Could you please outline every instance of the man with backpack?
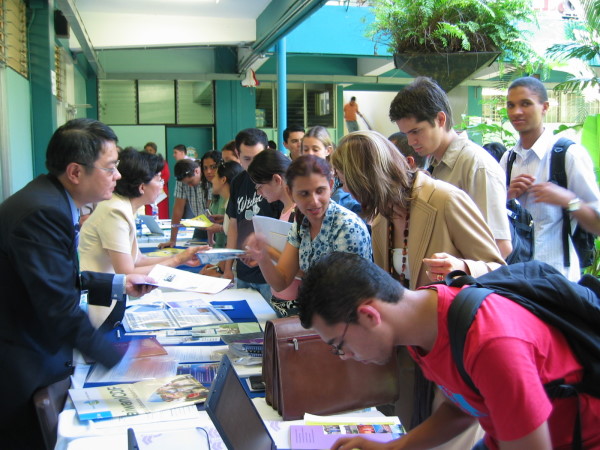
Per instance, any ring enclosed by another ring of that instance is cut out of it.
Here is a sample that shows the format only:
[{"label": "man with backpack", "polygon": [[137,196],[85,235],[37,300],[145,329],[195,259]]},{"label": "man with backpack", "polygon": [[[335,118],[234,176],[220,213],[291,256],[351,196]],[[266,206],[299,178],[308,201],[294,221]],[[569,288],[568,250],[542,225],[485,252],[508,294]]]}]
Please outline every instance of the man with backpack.
[{"label": "man with backpack", "polygon": [[[352,359],[367,363],[384,364],[399,346],[407,346],[410,355],[422,369],[425,375],[439,386],[446,396],[428,419],[398,440],[385,444],[376,443],[362,438],[341,438],[332,449],[395,449],[430,448],[445,443],[477,419],[486,433],[485,439],[474,448],[482,449],[511,448],[534,449],[567,448],[600,448],[600,398],[586,393],[564,398],[549,398],[545,384],[575,385],[584,379],[584,370],[563,333],[512,300],[494,293],[488,295],[479,308],[465,340],[463,366],[477,390],[473,389],[461,375],[450,348],[450,342],[453,326],[448,320],[449,309],[462,289],[441,284],[430,285],[415,291],[406,290],[389,275],[370,261],[346,253],[333,253],[324,257],[307,272],[298,297],[301,324],[307,328],[312,327],[324,341],[332,346],[332,352],[344,359]],[[596,293],[566,280],[550,267],[553,272],[587,302],[597,299]],[[592,304],[592,310],[598,313],[598,306]]]},{"label": "man with backpack", "polygon": [[[598,218],[589,204],[597,204],[600,196],[591,158],[585,148],[566,140],[561,149],[555,147],[560,138],[554,135],[550,129],[544,127],[544,119],[549,107],[547,91],[538,79],[530,77],[516,79],[509,87],[507,97],[507,111],[510,121],[520,138],[513,150],[504,154],[500,163],[510,176],[508,199],[518,199],[522,206],[527,209],[533,218],[534,230],[534,258],[549,264],[573,281],[579,280],[581,265],[575,247],[568,236],[574,233],[578,222],[591,231],[598,227],[594,223]],[[556,188],[563,183],[556,179],[560,173],[565,177],[563,189],[570,191],[568,195]],[[562,153],[562,160],[558,161],[553,157],[553,153]],[[512,158],[513,162],[508,171],[508,163]]]}]

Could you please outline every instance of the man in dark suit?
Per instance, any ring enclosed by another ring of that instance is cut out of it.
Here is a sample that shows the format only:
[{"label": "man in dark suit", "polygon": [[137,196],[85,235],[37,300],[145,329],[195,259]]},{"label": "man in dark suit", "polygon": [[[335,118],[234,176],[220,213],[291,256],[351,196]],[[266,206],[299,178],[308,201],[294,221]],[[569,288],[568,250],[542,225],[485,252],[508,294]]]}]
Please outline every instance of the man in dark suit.
[{"label": "man in dark suit", "polygon": [[117,169],[118,156],[116,146],[117,138],[111,129],[102,123],[88,119],[75,119],[62,126],[54,133],[47,148],[46,163],[49,174],[39,176],[0,205],[0,285],[3,292],[0,302],[0,431],[0,448],[44,448],[32,400],[33,393],[38,389],[68,377],[72,372],[72,356],[74,348],[107,367],[115,365],[122,356],[108,343],[102,332],[93,328],[84,311],[79,308],[81,292],[88,291],[88,303],[109,306],[112,299],[124,301],[124,294],[141,295],[151,289],[144,283],[150,279],[141,275],[119,275],[79,272],[77,249],[79,214],[77,209],[87,203],[98,202],[110,198],[120,174]]}]

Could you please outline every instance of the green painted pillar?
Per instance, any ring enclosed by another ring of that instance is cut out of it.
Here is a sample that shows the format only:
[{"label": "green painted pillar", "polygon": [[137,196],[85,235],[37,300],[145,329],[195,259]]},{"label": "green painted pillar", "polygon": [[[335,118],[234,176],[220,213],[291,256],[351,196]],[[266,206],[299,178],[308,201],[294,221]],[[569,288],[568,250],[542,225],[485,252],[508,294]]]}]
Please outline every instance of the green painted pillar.
[{"label": "green painted pillar", "polygon": [[242,87],[240,81],[236,80],[217,80],[215,83],[215,121],[217,149],[221,148],[229,141],[235,138],[238,132],[246,128],[256,127],[256,88]]},{"label": "green painted pillar", "polygon": [[55,66],[54,47],[55,38],[53,13],[54,9],[53,0],[33,0],[29,2],[28,13],[29,30],[28,35],[30,71],[29,75],[31,90],[32,114],[33,171],[35,176],[46,172],[45,163],[46,148],[51,136],[57,127],[56,98],[52,91],[52,72]]}]

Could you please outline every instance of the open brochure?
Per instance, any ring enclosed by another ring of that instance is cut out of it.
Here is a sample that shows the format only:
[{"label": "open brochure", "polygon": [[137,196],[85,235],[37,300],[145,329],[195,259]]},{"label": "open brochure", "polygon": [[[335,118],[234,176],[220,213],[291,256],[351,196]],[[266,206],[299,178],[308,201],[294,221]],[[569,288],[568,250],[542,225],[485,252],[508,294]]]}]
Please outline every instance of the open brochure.
[{"label": "open brochure", "polygon": [[338,438],[360,436],[367,439],[379,442],[387,442],[399,438],[406,432],[397,417],[354,417],[335,416],[329,417],[305,415],[305,425],[290,425],[290,438],[291,448],[299,450],[309,449],[330,448]]},{"label": "open brochure", "polygon": [[137,383],[77,389],[70,389],[69,393],[77,411],[80,420],[85,420],[137,415],[185,406],[205,401],[209,390],[199,382],[190,374],[142,381]]},{"label": "open brochure", "polygon": [[269,245],[281,252],[283,251],[287,240],[288,233],[292,226],[292,223],[275,219],[268,217],[256,215],[252,217],[253,226],[256,233],[259,233],[265,236]]},{"label": "open brochure", "polygon": [[202,300],[192,300],[194,301],[184,302],[186,306],[162,309],[156,309],[145,311],[138,311],[126,310],[124,317],[124,326],[126,331],[131,332],[145,331],[165,329],[171,329],[188,328],[197,326],[212,325],[218,325],[232,323],[231,319],[225,314],[209,303]]},{"label": "open brochure", "polygon": [[231,280],[224,278],[218,278],[196,274],[186,271],[157,264],[150,272],[148,276],[156,280],[156,285],[160,287],[170,288],[175,290],[186,291],[191,291],[200,293],[213,294],[219,293],[231,283]]}]

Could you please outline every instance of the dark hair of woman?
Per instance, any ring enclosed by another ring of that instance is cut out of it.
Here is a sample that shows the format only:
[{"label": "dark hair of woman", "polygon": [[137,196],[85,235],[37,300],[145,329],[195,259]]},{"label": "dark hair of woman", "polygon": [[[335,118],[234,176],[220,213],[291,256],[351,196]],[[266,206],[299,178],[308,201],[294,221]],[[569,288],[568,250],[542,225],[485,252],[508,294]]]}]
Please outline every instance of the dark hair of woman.
[{"label": "dark hair of woman", "polygon": [[217,172],[217,177],[221,178],[225,177],[228,184],[230,184],[233,179],[240,173],[243,172],[243,168],[239,162],[233,161],[223,161],[218,165]]},{"label": "dark hair of woman", "polygon": [[211,187],[211,183],[205,176],[203,168],[204,161],[207,159],[212,159],[217,166],[219,165],[222,159],[221,152],[214,150],[212,150],[205,153],[201,158],[199,164],[200,164],[201,180],[201,187],[204,193],[205,197],[205,201],[208,201],[208,192]]},{"label": "dark hair of woman", "polygon": [[281,175],[285,179],[286,172],[291,164],[291,160],[281,152],[271,149],[266,149],[255,156],[248,168],[248,173],[250,177],[255,184],[264,184],[270,182],[275,174]]},{"label": "dark hair of woman", "polygon": [[115,192],[118,194],[128,198],[135,198],[142,195],[139,189],[140,184],[148,184],[155,176],[161,172],[165,164],[165,162],[161,155],[142,152],[128,148],[119,153],[119,163],[118,170],[122,177],[116,182]]}]

